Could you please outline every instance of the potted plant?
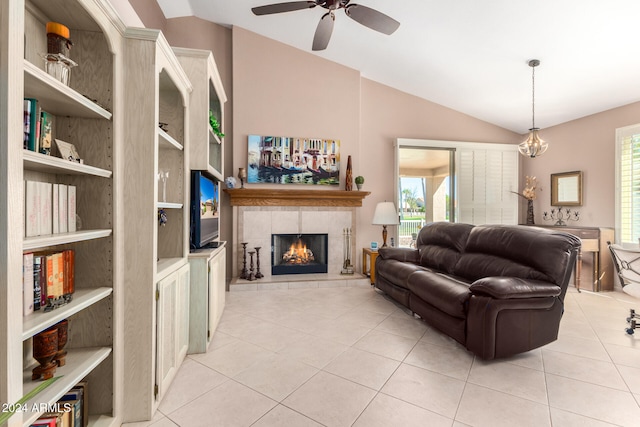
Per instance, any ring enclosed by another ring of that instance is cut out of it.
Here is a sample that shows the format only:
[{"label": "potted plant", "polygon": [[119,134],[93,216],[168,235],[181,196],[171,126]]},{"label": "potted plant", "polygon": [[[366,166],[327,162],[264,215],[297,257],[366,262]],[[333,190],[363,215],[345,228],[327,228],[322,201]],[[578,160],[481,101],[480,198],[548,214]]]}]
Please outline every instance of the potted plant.
[{"label": "potted plant", "polygon": [[362,176],[357,176],[355,179],[356,186],[358,190],[361,190],[362,186],[364,183],[364,177]]}]

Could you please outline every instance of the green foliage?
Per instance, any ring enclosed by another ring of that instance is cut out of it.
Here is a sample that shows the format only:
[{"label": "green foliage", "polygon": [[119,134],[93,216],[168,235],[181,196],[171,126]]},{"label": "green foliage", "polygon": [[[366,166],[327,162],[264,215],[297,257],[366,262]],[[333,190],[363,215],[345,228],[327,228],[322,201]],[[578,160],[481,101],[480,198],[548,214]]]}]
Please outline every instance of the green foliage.
[{"label": "green foliage", "polygon": [[219,137],[221,138],[225,136],[225,134],[221,132],[220,127],[221,126],[217,119],[213,114],[212,110],[210,110],[209,113],[209,122],[212,128],[214,133]]},{"label": "green foliage", "polygon": [[357,176],[355,179],[355,183],[358,184],[363,184],[364,182],[365,181],[363,176]]}]

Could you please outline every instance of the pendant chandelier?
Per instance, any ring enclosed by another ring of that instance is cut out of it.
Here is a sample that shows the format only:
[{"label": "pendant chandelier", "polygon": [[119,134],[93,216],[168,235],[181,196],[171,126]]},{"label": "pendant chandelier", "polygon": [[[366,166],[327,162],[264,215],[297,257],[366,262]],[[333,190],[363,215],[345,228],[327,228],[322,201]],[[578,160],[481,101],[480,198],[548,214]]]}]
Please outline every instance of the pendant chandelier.
[{"label": "pendant chandelier", "polygon": [[540,61],[536,59],[532,59],[527,63],[532,69],[532,126],[529,130],[530,132],[526,140],[518,145],[519,152],[523,155],[532,158],[539,156],[545,153],[549,145],[539,137],[538,133],[539,129],[535,125],[535,67],[540,66]]}]

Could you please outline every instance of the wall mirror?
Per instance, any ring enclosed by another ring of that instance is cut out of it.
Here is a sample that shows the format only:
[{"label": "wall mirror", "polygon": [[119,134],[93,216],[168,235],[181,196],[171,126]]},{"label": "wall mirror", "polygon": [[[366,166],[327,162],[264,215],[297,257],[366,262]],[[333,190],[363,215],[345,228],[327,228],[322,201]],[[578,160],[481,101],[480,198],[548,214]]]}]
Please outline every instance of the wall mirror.
[{"label": "wall mirror", "polygon": [[582,171],[574,171],[570,172],[551,174],[551,206],[582,206]]}]

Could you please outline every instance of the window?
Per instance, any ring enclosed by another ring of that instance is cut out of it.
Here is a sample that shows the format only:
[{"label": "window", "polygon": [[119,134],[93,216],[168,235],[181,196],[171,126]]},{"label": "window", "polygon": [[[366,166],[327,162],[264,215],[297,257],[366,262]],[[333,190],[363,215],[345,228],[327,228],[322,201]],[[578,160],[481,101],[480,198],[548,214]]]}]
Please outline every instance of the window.
[{"label": "window", "polygon": [[616,235],[619,243],[638,243],[640,238],[640,124],[616,129]]},{"label": "window", "polygon": [[[401,210],[407,210],[405,191],[408,187],[402,182],[408,177],[418,177],[424,179],[425,209],[424,215],[425,221],[445,220],[475,224],[518,224],[518,198],[514,193],[518,193],[518,174],[519,160],[517,146],[513,144],[502,144],[408,139],[397,139],[396,144],[396,178],[398,192],[396,196]],[[408,220],[402,220],[399,229],[399,246],[412,242],[412,234],[419,230],[419,225],[408,224]]]}]

